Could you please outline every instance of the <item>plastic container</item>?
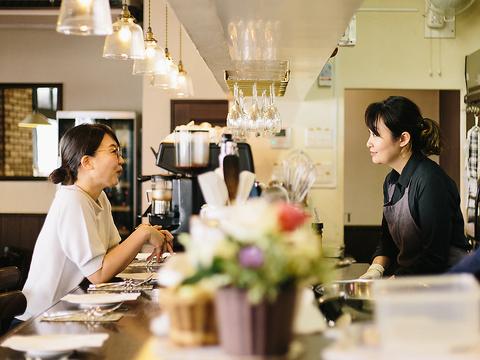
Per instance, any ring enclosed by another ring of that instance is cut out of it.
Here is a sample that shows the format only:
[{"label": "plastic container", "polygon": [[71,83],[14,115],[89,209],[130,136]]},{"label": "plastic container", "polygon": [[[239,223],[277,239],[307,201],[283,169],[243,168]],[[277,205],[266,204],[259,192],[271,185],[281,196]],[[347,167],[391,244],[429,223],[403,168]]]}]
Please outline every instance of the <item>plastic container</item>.
[{"label": "plastic container", "polygon": [[209,130],[191,129],[176,129],[174,134],[176,157],[176,166],[180,168],[207,167],[209,160]]},{"label": "plastic container", "polygon": [[478,283],[473,276],[466,274],[451,275],[416,277],[409,277],[376,281],[373,286],[373,292],[375,303],[375,320],[379,332],[382,349],[392,353],[443,353],[475,345],[479,340],[480,327],[479,306],[480,292]]}]

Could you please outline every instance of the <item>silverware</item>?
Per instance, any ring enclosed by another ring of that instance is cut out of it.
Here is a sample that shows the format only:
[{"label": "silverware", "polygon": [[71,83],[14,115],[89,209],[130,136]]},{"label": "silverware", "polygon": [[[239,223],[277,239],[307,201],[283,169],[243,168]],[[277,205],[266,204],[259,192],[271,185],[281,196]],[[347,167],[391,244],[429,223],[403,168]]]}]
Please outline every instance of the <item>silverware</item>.
[{"label": "silverware", "polygon": [[77,315],[86,315],[89,320],[102,317],[116,310],[122,306],[124,302],[122,302],[110,308],[102,308],[97,306],[82,310],[70,310],[60,311],[53,313],[43,313],[43,319],[51,320],[56,319],[68,318]]}]

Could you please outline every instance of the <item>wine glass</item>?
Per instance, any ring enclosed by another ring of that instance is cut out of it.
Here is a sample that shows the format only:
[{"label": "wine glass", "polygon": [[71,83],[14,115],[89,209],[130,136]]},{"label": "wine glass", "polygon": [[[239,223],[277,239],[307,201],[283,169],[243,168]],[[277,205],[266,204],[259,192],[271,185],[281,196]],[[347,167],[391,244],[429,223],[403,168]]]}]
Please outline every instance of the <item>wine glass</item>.
[{"label": "wine glass", "polygon": [[233,103],[228,113],[227,118],[227,127],[230,129],[237,140],[244,140],[244,131],[242,131],[244,124],[244,120],[245,116],[243,108],[240,102],[239,91],[237,82],[234,85],[234,96]]},{"label": "wine glass", "polygon": [[264,106],[264,110],[263,114],[265,125],[265,134],[269,135],[273,135],[281,131],[282,125],[280,115],[276,106],[275,103],[274,84],[272,83],[270,87],[270,101],[265,101]]},{"label": "wine glass", "polygon": [[258,103],[257,90],[257,85],[255,82],[252,89],[252,99],[250,108],[248,113],[249,125],[249,131],[254,132],[257,137],[261,135],[263,119],[262,111]]}]

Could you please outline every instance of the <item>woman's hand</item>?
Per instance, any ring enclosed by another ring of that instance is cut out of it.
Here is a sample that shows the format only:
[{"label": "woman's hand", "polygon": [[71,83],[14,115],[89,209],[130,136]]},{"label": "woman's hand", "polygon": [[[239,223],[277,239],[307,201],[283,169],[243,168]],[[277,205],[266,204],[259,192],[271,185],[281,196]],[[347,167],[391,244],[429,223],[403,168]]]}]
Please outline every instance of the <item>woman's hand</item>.
[{"label": "woman's hand", "polygon": [[161,226],[156,225],[152,226],[147,225],[150,234],[149,243],[155,247],[151,255],[146,259],[148,260],[153,259],[151,258],[156,257],[158,263],[161,259],[162,254],[166,252],[173,253],[173,236],[168,230],[163,230]]},{"label": "woman's hand", "polygon": [[384,271],[384,267],[378,263],[374,263],[368,268],[367,272],[360,276],[360,279],[378,279],[382,278]]}]

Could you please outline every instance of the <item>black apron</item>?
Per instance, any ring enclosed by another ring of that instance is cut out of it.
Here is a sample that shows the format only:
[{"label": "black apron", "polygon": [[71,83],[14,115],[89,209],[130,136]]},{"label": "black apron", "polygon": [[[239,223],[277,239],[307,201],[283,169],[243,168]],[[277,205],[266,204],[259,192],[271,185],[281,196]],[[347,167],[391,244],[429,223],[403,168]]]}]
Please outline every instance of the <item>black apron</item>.
[{"label": "black apron", "polygon": [[[421,254],[423,250],[421,231],[415,222],[410,212],[409,201],[409,182],[403,195],[394,205],[392,201],[396,184],[390,184],[388,188],[388,197],[389,201],[383,206],[383,214],[385,218],[391,235],[394,242],[399,250],[397,261],[398,265],[402,267],[407,267],[413,264]],[[466,255],[466,251],[455,246],[450,246],[447,266],[450,267],[458,262]]]}]

